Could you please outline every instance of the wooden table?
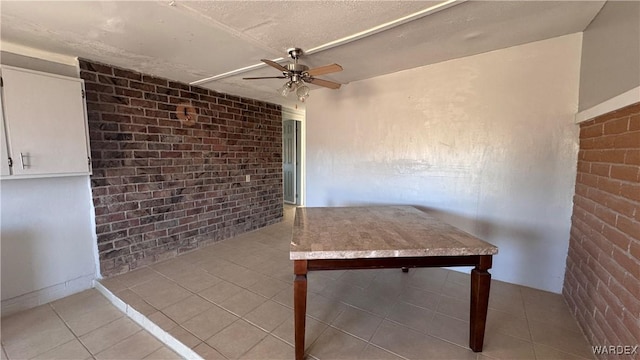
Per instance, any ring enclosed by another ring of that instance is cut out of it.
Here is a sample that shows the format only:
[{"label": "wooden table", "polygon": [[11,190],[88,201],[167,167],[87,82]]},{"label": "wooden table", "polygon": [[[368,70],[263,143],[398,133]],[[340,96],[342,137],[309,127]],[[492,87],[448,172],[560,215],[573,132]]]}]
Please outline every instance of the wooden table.
[{"label": "wooden table", "polygon": [[362,207],[296,208],[290,257],[294,262],[294,291],[295,355],[297,360],[304,359],[304,350],[307,284],[307,272],[315,270],[360,269],[465,266],[475,266],[471,273],[470,325],[469,347],[476,352],[482,351],[490,287],[491,276],[487,270],[492,267],[492,256],[499,251],[496,247],[439,220],[411,206],[374,206]]}]

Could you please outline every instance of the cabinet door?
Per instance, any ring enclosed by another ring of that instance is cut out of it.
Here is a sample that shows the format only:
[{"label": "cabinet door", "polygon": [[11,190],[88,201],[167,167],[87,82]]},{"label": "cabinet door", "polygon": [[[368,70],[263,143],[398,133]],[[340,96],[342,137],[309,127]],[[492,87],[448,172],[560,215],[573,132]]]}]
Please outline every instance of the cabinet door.
[{"label": "cabinet door", "polygon": [[12,175],[85,174],[89,172],[84,101],[82,94],[83,80],[7,67],[2,67],[3,97],[9,149],[13,162]]},{"label": "cabinet door", "polygon": [[0,176],[6,176],[10,174],[9,159],[8,148],[6,138],[6,134],[5,130],[4,121],[2,101],[2,97],[0,95]]}]

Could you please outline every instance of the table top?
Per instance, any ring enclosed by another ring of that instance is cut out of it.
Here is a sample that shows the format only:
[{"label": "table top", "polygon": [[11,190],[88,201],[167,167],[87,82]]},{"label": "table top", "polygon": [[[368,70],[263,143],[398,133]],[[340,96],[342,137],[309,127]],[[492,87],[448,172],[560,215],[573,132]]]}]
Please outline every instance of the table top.
[{"label": "table top", "polygon": [[290,253],[290,260],[375,258],[397,257],[450,256],[483,255],[493,255],[498,252],[498,248],[411,206],[367,206],[363,207],[326,207],[308,208],[300,207],[296,209]]}]

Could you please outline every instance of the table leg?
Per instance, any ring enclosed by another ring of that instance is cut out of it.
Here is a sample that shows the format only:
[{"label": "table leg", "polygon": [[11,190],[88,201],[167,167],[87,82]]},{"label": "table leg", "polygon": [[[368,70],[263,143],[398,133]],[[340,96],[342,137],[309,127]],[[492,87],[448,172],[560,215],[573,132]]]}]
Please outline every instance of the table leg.
[{"label": "table leg", "polygon": [[475,352],[482,352],[484,337],[489,296],[491,275],[487,270],[491,268],[492,256],[488,255],[486,256],[480,256],[480,261],[471,272],[471,293],[470,316],[470,331],[469,346]]},{"label": "table leg", "polygon": [[294,260],[294,272],[295,276],[294,285],[294,322],[295,344],[295,360],[303,360],[305,349],[305,330],[306,308],[307,286],[307,260]]}]

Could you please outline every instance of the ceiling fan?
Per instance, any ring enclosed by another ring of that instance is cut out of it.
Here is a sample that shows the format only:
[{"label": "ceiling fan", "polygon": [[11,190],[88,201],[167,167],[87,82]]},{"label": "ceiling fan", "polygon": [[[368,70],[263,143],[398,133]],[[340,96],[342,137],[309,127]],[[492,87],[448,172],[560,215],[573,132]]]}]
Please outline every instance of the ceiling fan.
[{"label": "ceiling fan", "polygon": [[326,80],[316,78],[315,76],[338,72],[344,69],[336,63],[311,69],[308,66],[298,63],[298,58],[304,54],[303,50],[299,48],[291,48],[286,51],[294,62],[284,66],[270,60],[264,59],[260,60],[270,66],[282,71],[282,76],[266,77],[253,77],[243,78],[244,80],[267,79],[288,79],[288,81],[281,87],[279,91],[282,96],[287,97],[291,92],[295,91],[299,100],[303,102],[308,98],[310,89],[303,83],[308,83],[332,89],[336,89],[340,88],[341,84]]}]

